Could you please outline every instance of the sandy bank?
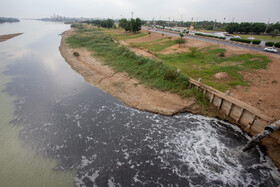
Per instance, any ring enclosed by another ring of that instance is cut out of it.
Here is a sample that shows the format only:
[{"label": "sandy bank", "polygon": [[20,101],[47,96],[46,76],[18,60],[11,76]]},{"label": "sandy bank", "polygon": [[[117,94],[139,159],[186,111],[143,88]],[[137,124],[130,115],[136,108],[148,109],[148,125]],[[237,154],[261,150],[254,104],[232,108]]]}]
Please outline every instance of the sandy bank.
[{"label": "sandy bank", "polygon": [[[165,115],[172,115],[181,112],[186,112],[199,113],[199,107],[196,103],[196,100],[193,98],[186,99],[182,99],[179,95],[168,92],[164,92],[157,90],[149,88],[142,84],[139,85],[140,81],[132,78],[125,72],[120,72],[116,73],[113,69],[108,66],[104,65],[100,62],[92,57],[90,52],[86,48],[73,49],[69,48],[66,43],[65,39],[69,36],[74,34],[74,30],[68,30],[62,34],[61,44],[59,49],[62,55],[72,68],[83,76],[87,82],[91,84],[100,88],[106,92],[118,98],[122,101],[127,105],[136,108],[140,110],[148,111]],[[76,50],[80,55],[79,57],[75,57],[72,53]]]},{"label": "sandy bank", "polygon": [[1,35],[0,36],[0,42],[3,42],[12,38],[20,35],[24,33],[15,33],[15,34]]}]

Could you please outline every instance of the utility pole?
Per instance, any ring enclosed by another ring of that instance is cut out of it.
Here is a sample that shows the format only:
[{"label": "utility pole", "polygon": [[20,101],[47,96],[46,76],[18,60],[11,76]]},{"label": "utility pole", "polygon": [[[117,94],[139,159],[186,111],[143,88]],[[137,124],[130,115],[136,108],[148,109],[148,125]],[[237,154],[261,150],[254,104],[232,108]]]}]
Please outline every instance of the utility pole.
[{"label": "utility pole", "polygon": [[270,22],[270,18],[269,18],[265,31],[265,35],[267,32],[267,30]]},{"label": "utility pole", "polygon": [[232,24],[234,21],[235,17],[232,18]]},{"label": "utility pole", "polygon": [[133,20],[133,13],[134,15],[133,11],[131,12],[132,18]]},{"label": "utility pole", "polygon": [[215,30],[216,22],[216,18],[215,20],[213,28],[213,32]]}]

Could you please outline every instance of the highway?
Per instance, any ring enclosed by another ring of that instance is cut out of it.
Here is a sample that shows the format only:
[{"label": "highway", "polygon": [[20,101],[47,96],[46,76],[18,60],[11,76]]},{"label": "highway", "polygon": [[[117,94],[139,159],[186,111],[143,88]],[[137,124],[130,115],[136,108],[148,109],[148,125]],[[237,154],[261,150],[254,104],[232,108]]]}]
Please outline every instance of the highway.
[{"label": "highway", "polygon": [[[197,40],[210,42],[220,44],[226,45],[230,46],[239,47],[251,50],[256,51],[264,52],[263,48],[258,47],[253,45],[244,45],[244,43],[238,42],[231,43],[224,40],[215,40],[211,38],[202,37],[198,37],[194,35],[192,35],[188,34],[184,36],[184,38],[188,38]],[[179,36],[179,34],[167,31],[159,30],[154,28],[146,27],[142,27],[142,29],[149,30],[154,32],[161,33],[172,36]],[[280,56],[280,51],[279,51],[276,53],[273,54],[279,54]],[[268,53],[270,52],[265,52]]]}]

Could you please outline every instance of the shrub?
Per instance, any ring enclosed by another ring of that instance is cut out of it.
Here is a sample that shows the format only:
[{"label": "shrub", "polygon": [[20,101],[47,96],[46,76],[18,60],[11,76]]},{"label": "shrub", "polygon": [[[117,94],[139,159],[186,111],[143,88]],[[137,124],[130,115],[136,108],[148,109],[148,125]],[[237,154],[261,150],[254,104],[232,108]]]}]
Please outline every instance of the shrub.
[{"label": "shrub", "polygon": [[182,38],[180,38],[174,41],[176,42],[174,43],[179,44],[180,47],[181,45],[186,43],[186,40]]},{"label": "shrub", "polygon": [[225,51],[221,51],[219,55],[220,57],[224,57],[225,55]]},{"label": "shrub", "polygon": [[259,45],[261,42],[261,40],[257,40],[255,39],[251,42],[254,44]]},{"label": "shrub", "polygon": [[198,52],[198,48],[196,47],[191,47],[190,50],[191,51],[190,54],[193,58],[194,57],[196,56]]},{"label": "shrub", "polygon": [[275,47],[280,48],[280,42],[276,42],[274,45]]},{"label": "shrub", "polygon": [[73,55],[77,57],[81,55],[77,52],[73,52]]},{"label": "shrub", "polygon": [[265,46],[273,47],[274,46],[274,42],[269,41],[265,43]]},{"label": "shrub", "polygon": [[247,44],[251,43],[251,40],[250,39],[236,38],[232,38],[229,40],[234,41],[236,41],[244,43],[249,43]]}]

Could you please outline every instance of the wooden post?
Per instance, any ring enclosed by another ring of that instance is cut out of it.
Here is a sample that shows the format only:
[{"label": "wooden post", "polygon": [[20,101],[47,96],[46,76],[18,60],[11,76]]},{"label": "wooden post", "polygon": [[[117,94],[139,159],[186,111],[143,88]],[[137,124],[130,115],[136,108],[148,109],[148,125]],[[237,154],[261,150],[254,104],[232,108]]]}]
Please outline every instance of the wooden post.
[{"label": "wooden post", "polygon": [[223,103],[223,98],[221,98],[220,105],[219,103],[218,110],[222,109],[221,108]]},{"label": "wooden post", "polygon": [[212,93],[210,100],[210,103],[212,103],[214,99],[215,95]]},{"label": "wooden post", "polygon": [[250,127],[248,128],[251,128],[254,123],[256,119],[256,115],[254,115],[252,122],[249,123]]},{"label": "wooden post", "polygon": [[226,115],[229,116],[232,110],[233,104],[234,103],[231,103],[230,108]]},{"label": "wooden post", "polygon": [[238,124],[244,112],[244,108],[242,108],[241,113],[237,121]]}]

